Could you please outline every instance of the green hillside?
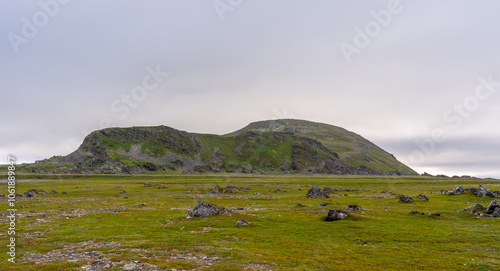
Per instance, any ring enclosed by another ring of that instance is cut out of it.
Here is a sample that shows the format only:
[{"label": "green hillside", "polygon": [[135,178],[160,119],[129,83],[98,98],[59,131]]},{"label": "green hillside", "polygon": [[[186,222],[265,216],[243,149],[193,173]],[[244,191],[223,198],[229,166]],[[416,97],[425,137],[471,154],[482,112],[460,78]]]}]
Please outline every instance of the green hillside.
[{"label": "green hillside", "polygon": [[258,122],[252,123],[242,129],[226,135],[198,134],[181,131],[166,126],[121,128],[110,128],[92,132],[75,152],[63,157],[53,157],[28,166],[27,170],[34,172],[73,173],[127,173],[132,174],[148,172],[182,172],[186,173],[201,172],[281,173],[311,173],[365,175],[412,175],[417,173],[401,163],[392,155],[360,136],[339,127],[307,121],[285,119]]}]

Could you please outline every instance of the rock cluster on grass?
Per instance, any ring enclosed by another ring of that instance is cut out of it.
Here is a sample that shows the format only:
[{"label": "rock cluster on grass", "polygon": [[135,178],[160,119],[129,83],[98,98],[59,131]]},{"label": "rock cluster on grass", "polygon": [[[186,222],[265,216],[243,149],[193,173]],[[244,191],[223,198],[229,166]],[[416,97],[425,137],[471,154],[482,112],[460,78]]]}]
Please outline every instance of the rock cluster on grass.
[{"label": "rock cluster on grass", "polygon": [[478,188],[467,188],[465,189],[461,186],[455,188],[447,191],[448,190],[442,190],[441,189],[440,194],[451,195],[459,195],[466,191],[469,191],[473,193],[479,197],[483,197],[500,198],[500,191],[491,191],[487,188],[484,186],[480,184]]},{"label": "rock cluster on grass", "polygon": [[349,209],[356,211],[360,211],[362,210],[361,206],[355,204],[353,205],[349,205],[348,208]]},{"label": "rock cluster on grass", "polygon": [[429,201],[428,197],[426,195],[420,194],[419,193],[418,197],[420,200],[425,201]]},{"label": "rock cluster on grass", "polygon": [[[413,210],[408,213],[411,215],[416,214],[425,215],[425,213],[420,211]],[[427,216],[440,216],[441,214],[442,213],[437,213],[431,212],[427,214],[429,215]]]},{"label": "rock cluster on grass", "polygon": [[45,195],[46,193],[46,192],[42,190],[31,189],[29,190],[23,194],[24,197],[28,197],[29,198],[40,195]]},{"label": "rock cluster on grass", "polygon": [[213,204],[208,202],[202,201],[197,200],[195,206],[192,210],[187,212],[187,217],[185,218],[189,219],[193,217],[205,217],[223,214],[224,213],[232,213],[233,211],[227,208]]},{"label": "rock cluster on grass", "polygon": [[487,188],[484,186],[480,184],[479,187],[479,189],[475,188],[469,188],[464,190],[469,191],[470,191],[477,195],[479,197],[487,197],[496,198],[500,198],[500,191],[491,191]]},{"label": "rock cluster on grass", "polygon": [[414,199],[408,196],[404,195],[400,195],[400,200],[398,201],[406,203],[410,203],[414,201]]},{"label": "rock cluster on grass", "polygon": [[325,220],[326,221],[333,221],[346,219],[348,217],[348,213],[346,211],[339,209],[330,209]]},{"label": "rock cluster on grass", "polygon": [[307,198],[330,198],[330,194],[329,196],[328,193],[321,189],[320,189],[318,185],[313,185],[311,189],[309,189],[306,195]]},{"label": "rock cluster on grass", "polygon": [[242,192],[246,192],[244,190],[234,186],[230,185],[229,185],[224,188],[217,186],[216,186],[207,193],[211,194],[228,193]]},{"label": "rock cluster on grass", "polygon": [[[479,204],[476,204],[468,207],[463,210],[466,211],[470,210],[469,214],[487,218],[491,217],[496,218],[500,217],[500,205],[498,200],[492,200],[488,206],[489,207],[485,207]],[[479,211],[482,211],[485,210],[485,214],[484,214]]]},{"label": "rock cluster on grass", "polygon": [[322,202],[321,202],[319,206],[322,207],[326,206],[331,204],[332,203]]},{"label": "rock cluster on grass", "polygon": [[463,187],[464,186],[459,186],[455,188],[447,191],[448,190],[442,190],[441,189],[440,194],[453,195],[459,195],[465,191]]}]

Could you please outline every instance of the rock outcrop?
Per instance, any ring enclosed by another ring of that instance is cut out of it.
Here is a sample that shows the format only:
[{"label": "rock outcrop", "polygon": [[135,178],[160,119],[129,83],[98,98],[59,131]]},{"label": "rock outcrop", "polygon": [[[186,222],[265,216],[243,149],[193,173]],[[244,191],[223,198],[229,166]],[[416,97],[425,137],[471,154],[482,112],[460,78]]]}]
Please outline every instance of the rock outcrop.
[{"label": "rock outcrop", "polygon": [[328,193],[321,189],[320,189],[318,185],[313,185],[311,189],[309,189],[306,195],[306,198],[330,198],[330,194],[329,196]]},{"label": "rock outcrop", "polygon": [[220,215],[226,213],[232,213],[233,211],[224,207],[218,206],[214,204],[208,202],[202,201],[197,200],[195,206],[192,210],[187,212],[187,217],[185,218],[189,219],[193,217],[207,217],[216,215]]},{"label": "rock outcrop", "polygon": [[348,213],[346,211],[339,209],[330,209],[325,220],[326,221],[333,221],[346,219],[348,217]]}]

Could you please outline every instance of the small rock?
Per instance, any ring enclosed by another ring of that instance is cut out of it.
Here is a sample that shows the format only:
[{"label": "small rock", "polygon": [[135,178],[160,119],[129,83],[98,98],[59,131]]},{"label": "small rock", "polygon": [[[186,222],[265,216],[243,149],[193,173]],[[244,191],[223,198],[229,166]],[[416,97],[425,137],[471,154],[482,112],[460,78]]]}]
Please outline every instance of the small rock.
[{"label": "small rock", "polygon": [[144,183],[144,187],[150,187],[153,185],[150,183]]},{"label": "small rock", "polygon": [[297,207],[307,207],[305,205],[301,203],[297,203],[296,206]]},{"label": "small rock", "polygon": [[355,204],[353,205],[349,205],[348,208],[355,211],[360,211],[362,210],[361,206]]},{"label": "small rock", "polygon": [[323,207],[324,206],[330,205],[332,203],[323,202],[322,203],[321,202],[319,206]]},{"label": "small rock", "polygon": [[409,197],[410,196],[401,195],[400,198],[400,200],[398,201],[406,203],[410,203],[414,201],[413,198]]},{"label": "small rock", "polygon": [[469,214],[472,215],[476,215],[477,216],[482,214],[478,211],[474,209],[470,211]]},{"label": "small rock", "polygon": [[119,190],[119,194],[121,194],[128,193],[124,190],[120,191]]},{"label": "small rock", "polygon": [[348,217],[348,213],[346,211],[339,209],[330,209],[325,220],[326,221],[331,221],[342,220]]},{"label": "small rock", "polygon": [[236,226],[247,226],[251,225],[251,223],[245,220],[239,220],[236,222]]},{"label": "small rock", "polygon": [[66,194],[68,193],[64,191],[62,192],[60,193],[62,194]]},{"label": "small rock", "polygon": [[431,213],[433,212],[427,214],[430,216],[439,216],[442,214],[440,213]]},{"label": "small rock", "polygon": [[428,197],[426,195],[420,194],[419,193],[418,197],[420,200],[425,201],[429,201]]},{"label": "small rock", "polygon": [[464,209],[464,211],[473,210],[486,210],[486,207],[485,207],[480,204],[475,204],[470,206],[469,206]]},{"label": "small rock", "polygon": [[414,210],[413,210],[408,213],[410,214],[419,214],[423,215],[426,213],[418,211]]}]

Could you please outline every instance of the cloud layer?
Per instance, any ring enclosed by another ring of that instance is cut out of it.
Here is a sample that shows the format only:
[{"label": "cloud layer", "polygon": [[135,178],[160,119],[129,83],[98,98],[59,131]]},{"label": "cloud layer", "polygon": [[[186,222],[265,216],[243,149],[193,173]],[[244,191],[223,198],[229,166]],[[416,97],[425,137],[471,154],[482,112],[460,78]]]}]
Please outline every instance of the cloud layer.
[{"label": "cloud layer", "polygon": [[[499,138],[500,101],[499,36],[495,35],[500,18],[496,14],[500,4],[495,1],[365,1],[353,3],[346,1],[227,1],[82,1],[44,0],[38,1],[0,1],[0,55],[2,59],[0,66],[3,116],[0,120],[0,158],[12,153],[26,163],[75,150],[88,132],[108,126],[166,125],[187,131],[223,134],[236,130],[253,121],[288,117],[311,120],[340,126],[357,133],[395,154],[397,158],[420,172],[500,177]],[[434,135],[440,131],[446,138],[436,141]],[[425,150],[425,142],[434,146],[432,152]]]}]

